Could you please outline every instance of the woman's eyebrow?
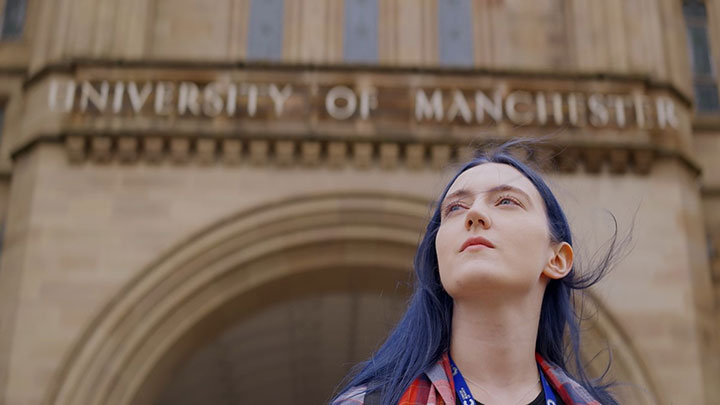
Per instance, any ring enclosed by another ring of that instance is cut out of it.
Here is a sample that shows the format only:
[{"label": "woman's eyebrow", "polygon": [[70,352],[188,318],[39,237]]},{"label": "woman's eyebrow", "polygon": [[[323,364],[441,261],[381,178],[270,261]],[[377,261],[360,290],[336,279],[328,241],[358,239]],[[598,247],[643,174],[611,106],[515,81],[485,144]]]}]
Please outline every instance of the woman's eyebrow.
[{"label": "woman's eyebrow", "polygon": [[486,191],[489,193],[501,191],[508,191],[517,193],[524,197],[528,203],[532,204],[532,201],[529,195],[524,191],[517,187],[506,184],[502,184],[493,187]]},{"label": "woman's eyebrow", "polygon": [[[492,193],[504,191],[509,191],[517,193],[524,197],[529,204],[533,204],[528,194],[522,190],[514,186],[507,184],[501,184],[492,187],[484,192],[488,193]],[[452,199],[458,197],[464,197],[473,194],[469,189],[461,188],[447,195],[443,201],[440,207],[444,207],[447,202]]]},{"label": "woman's eyebrow", "polygon": [[445,206],[447,202],[455,198],[459,197],[463,197],[468,196],[473,194],[470,190],[463,188],[461,188],[447,195],[441,204],[441,208]]}]

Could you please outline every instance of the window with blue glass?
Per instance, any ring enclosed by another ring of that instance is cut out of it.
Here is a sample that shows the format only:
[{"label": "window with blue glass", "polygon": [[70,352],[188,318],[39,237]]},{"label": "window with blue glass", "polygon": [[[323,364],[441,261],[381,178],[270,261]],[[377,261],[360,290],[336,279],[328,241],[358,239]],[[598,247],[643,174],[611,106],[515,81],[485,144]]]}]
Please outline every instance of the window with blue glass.
[{"label": "window with blue glass", "polygon": [[370,63],[378,62],[378,20],[379,16],[378,7],[378,0],[345,0],[344,5],[344,13],[345,19],[343,43],[343,54],[345,62]]},{"label": "window with blue glass", "polygon": [[24,26],[27,0],[5,0],[1,21],[0,38],[2,40],[12,40],[20,38],[22,35]]},{"label": "window with blue glass", "polygon": [[438,15],[438,49],[439,63],[445,65],[470,66],[474,63],[473,42],[472,11],[470,0],[437,0]]},{"label": "window with blue glass", "polygon": [[276,61],[282,59],[283,45],[284,0],[251,0],[250,5],[250,12],[248,30],[247,60],[253,60]]},{"label": "window with blue glass", "polygon": [[683,12],[686,24],[688,44],[692,66],[694,93],[696,108],[699,113],[720,112],[720,103],[715,72],[711,57],[706,4],[702,1],[683,1]]}]

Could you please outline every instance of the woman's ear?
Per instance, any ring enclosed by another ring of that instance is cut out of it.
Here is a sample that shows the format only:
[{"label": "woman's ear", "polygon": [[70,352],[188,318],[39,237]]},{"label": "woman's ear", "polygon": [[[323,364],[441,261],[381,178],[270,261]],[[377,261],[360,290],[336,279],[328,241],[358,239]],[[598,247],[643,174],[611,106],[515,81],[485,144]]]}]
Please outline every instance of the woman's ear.
[{"label": "woman's ear", "polygon": [[571,245],[564,241],[553,247],[553,255],[543,270],[543,274],[552,279],[560,279],[566,276],[570,271],[572,269],[574,253]]}]

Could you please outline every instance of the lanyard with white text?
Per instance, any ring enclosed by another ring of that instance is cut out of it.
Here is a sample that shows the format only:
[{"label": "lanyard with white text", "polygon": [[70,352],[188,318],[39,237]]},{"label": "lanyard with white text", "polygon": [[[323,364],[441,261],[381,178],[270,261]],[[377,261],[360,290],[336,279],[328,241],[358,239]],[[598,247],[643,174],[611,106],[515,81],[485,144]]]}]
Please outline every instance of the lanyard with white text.
[{"label": "lanyard with white text", "polygon": [[[462,405],[476,405],[477,401],[473,397],[466,382],[457,366],[455,364],[452,359],[448,354],[451,366],[456,394],[461,401]],[[554,393],[550,387],[538,363],[538,369],[546,400],[546,405],[556,405],[557,403]]]}]

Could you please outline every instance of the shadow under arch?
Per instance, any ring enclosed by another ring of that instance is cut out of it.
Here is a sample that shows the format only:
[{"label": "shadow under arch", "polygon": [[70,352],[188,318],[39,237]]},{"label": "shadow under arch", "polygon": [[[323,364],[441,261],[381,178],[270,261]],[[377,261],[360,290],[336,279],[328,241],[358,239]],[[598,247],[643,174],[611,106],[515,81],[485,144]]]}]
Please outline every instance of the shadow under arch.
[{"label": "shadow under arch", "polygon": [[[408,271],[399,268],[351,267],[331,267],[300,272],[267,283],[232,299],[192,327],[165,355],[154,368],[133,400],[133,404],[264,403],[268,401],[268,393],[272,393],[273,403],[321,404],[327,402],[350,366],[365,359],[382,341],[389,328],[396,323],[410,293]],[[198,355],[210,355],[223,351],[215,364],[208,359],[198,362]],[[182,379],[181,374],[191,372],[193,377]],[[223,350],[223,343],[232,345],[230,350]],[[234,380],[225,386],[217,381],[218,376],[221,382]],[[203,365],[212,364],[218,367],[214,370]],[[279,310],[284,314],[278,321]],[[246,333],[255,326],[253,333]],[[235,336],[228,342],[228,336]]]},{"label": "shadow under arch", "polygon": [[[61,367],[59,377],[46,396],[47,404],[109,404],[148,403],[176,360],[242,313],[228,313],[227,308],[253,310],[253,297],[298,275],[320,271],[327,275],[330,268],[354,269],[341,280],[327,279],[336,283],[349,283],[359,288],[378,288],[377,283],[393,283],[410,273],[414,253],[429,216],[429,202],[418,198],[374,193],[335,193],[300,197],[267,203],[229,217],[186,239],[143,270],[111,299],[77,342]],[[648,387],[650,379],[640,360],[626,343],[624,362],[631,365],[633,382]],[[362,277],[361,269],[373,269],[373,277]],[[608,337],[625,338],[621,332],[611,332]],[[616,323],[606,323],[601,325],[619,331]],[[198,335],[198,325],[204,325],[208,332]]]}]

